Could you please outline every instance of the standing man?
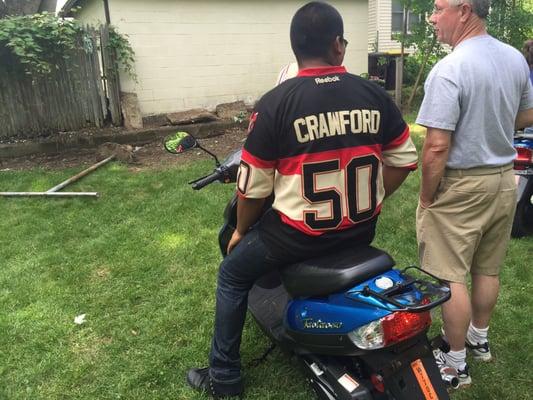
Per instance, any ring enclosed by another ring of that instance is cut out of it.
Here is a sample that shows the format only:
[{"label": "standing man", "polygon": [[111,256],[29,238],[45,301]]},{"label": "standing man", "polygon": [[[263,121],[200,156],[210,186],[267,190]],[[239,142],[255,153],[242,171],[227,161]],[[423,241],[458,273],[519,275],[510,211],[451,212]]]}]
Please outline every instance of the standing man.
[{"label": "standing man", "polygon": [[[189,385],[214,397],[237,396],[243,392],[239,350],[247,306],[248,292],[259,277],[276,268],[348,246],[368,245],[374,237],[375,226],[383,199],[398,187],[417,164],[417,156],[407,126],[389,95],[375,84],[349,73],[341,66],[348,42],[344,38],[342,18],[335,8],[323,2],[311,2],[299,9],[292,19],[290,32],[291,44],[299,66],[298,76],[283,83],[263,96],[251,117],[248,137],[244,146],[238,181],[237,228],[228,246],[228,255],[221,264],[218,279],[214,331],[208,367],[191,369],[186,376]],[[276,197],[271,210],[262,216],[263,205],[272,192]]]},{"label": "standing man", "polygon": [[[530,124],[533,118],[533,93],[529,79],[529,70],[523,56],[515,49],[500,42],[487,34],[485,22],[489,9],[489,0],[434,0],[435,7],[430,19],[439,41],[453,47],[453,52],[437,63],[430,73],[425,84],[425,96],[416,122],[428,128],[422,156],[422,181],[417,217],[417,233],[420,261],[424,269],[449,282],[452,296],[442,307],[444,331],[451,349],[448,353],[439,352],[436,356],[439,366],[457,369],[461,385],[469,384],[471,380],[465,360],[467,346],[475,359],[490,361],[491,355],[487,334],[491,315],[496,303],[499,289],[499,273],[508,245],[516,201],[516,189],[512,168],[515,151],[513,147],[513,134],[515,129]],[[472,281],[471,298],[465,283],[469,274]]]}]

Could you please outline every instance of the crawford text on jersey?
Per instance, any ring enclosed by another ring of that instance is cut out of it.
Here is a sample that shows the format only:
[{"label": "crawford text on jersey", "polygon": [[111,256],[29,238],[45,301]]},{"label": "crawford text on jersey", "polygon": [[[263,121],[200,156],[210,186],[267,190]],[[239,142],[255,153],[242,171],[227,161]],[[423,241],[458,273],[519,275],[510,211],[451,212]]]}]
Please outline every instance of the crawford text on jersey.
[{"label": "crawford text on jersey", "polygon": [[336,135],[355,134],[377,134],[380,127],[381,114],[379,110],[357,109],[355,110],[348,110],[320,113],[317,115],[311,115],[296,119],[293,124],[298,142],[303,143]]}]

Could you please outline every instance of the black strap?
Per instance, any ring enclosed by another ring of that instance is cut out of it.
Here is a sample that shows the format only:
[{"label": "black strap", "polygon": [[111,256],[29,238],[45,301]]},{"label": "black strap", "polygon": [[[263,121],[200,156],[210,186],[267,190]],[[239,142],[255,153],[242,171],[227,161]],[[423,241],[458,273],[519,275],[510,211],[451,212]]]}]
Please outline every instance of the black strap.
[{"label": "black strap", "polygon": [[276,344],[272,342],[268,349],[267,348],[261,356],[250,361],[249,366],[250,367],[256,367],[258,366],[265,361],[269,354],[276,348]]}]

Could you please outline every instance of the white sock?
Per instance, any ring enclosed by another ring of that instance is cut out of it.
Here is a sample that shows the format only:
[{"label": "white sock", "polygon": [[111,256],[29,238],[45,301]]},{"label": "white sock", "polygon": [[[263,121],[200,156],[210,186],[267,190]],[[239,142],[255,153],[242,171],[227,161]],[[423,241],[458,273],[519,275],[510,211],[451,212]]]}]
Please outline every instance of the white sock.
[{"label": "white sock", "polygon": [[467,338],[470,343],[475,345],[478,344],[482,344],[488,341],[488,333],[489,327],[485,328],[477,328],[470,323],[467,333]]},{"label": "white sock", "polygon": [[453,367],[458,370],[462,370],[465,368],[466,364],[466,348],[463,349],[459,351],[451,351],[451,349],[448,353],[444,353],[445,359],[446,357],[446,362],[449,366]]}]

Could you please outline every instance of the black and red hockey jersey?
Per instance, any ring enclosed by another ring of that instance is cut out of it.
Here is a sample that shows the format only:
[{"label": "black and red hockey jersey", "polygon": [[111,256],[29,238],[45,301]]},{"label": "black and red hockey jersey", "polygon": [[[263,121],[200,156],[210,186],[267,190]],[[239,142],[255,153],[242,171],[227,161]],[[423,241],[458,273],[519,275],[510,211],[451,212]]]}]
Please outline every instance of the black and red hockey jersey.
[{"label": "black and red hockey jersey", "polygon": [[274,191],[275,197],[273,208],[283,223],[306,235],[316,237],[332,232],[343,231],[376,218],[380,211],[384,193],[382,174],[382,164],[415,170],[417,163],[416,150],[410,138],[408,127],[389,95],[374,83],[348,73],[344,67],[302,69],[296,78],[288,80],[264,95],[258,103],[250,119],[249,134],[244,146],[237,185],[239,195],[248,198],[266,198]]}]

